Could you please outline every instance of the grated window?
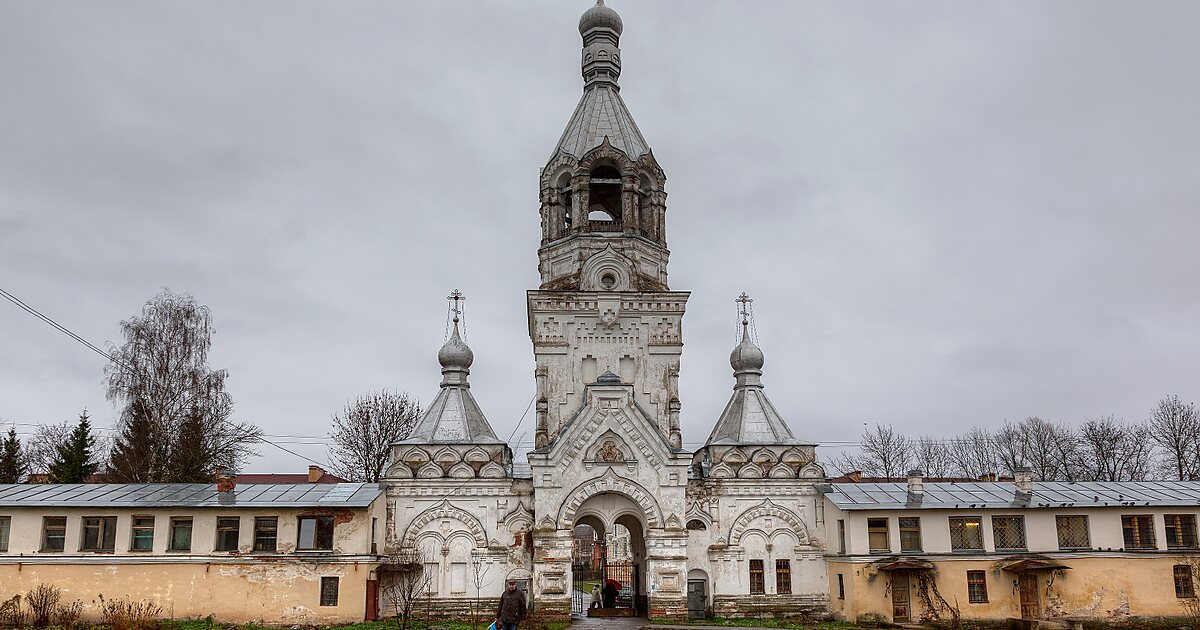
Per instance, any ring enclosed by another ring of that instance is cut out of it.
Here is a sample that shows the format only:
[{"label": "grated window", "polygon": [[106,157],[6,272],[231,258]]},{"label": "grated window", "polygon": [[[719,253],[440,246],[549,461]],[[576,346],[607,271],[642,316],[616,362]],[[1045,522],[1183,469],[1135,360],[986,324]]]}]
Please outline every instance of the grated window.
[{"label": "grated window", "polygon": [[949,517],[949,526],[952,551],[983,551],[983,545],[982,521],[980,517],[973,516],[971,517]]},{"label": "grated window", "polygon": [[1122,517],[1122,527],[1124,544],[1126,549],[1141,550],[1151,550],[1156,548],[1153,519],[1151,515],[1131,515]]},{"label": "grated window", "polygon": [[991,518],[995,549],[1000,550],[1022,550],[1026,549],[1025,525],[1023,516],[994,516]]},{"label": "grated window", "polygon": [[1060,549],[1085,549],[1090,548],[1090,540],[1086,516],[1056,516],[1056,523],[1058,543]]}]

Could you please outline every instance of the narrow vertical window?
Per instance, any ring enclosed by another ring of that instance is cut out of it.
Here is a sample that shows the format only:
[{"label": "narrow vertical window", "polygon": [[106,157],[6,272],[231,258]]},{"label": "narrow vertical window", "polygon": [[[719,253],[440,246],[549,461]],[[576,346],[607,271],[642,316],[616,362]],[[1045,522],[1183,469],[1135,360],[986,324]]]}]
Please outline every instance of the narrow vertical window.
[{"label": "narrow vertical window", "polygon": [[1197,545],[1197,537],[1196,516],[1188,514],[1169,514],[1164,516],[1166,529],[1167,547],[1171,549],[1195,549]]},{"label": "narrow vertical window", "polygon": [[259,552],[272,552],[276,551],[277,545],[278,517],[256,517],[255,522],[254,545],[254,551]]},{"label": "narrow vertical window", "polygon": [[130,551],[148,552],[153,550],[154,528],[154,518],[150,516],[133,516],[131,523],[131,534]]},{"label": "narrow vertical window", "polygon": [[845,595],[844,578],[843,574],[838,573],[837,576],[837,587],[838,599],[843,600],[845,599]]},{"label": "narrow vertical window", "polygon": [[775,565],[776,594],[792,594],[792,584],[790,564],[790,560],[786,559],[777,559]]},{"label": "narrow vertical window", "polygon": [[765,594],[764,561],[760,559],[753,559],[749,561],[750,594]]},{"label": "narrow vertical window", "polygon": [[8,550],[11,526],[11,517],[5,516],[0,516],[0,552],[7,552]]},{"label": "narrow vertical window", "polygon": [[920,519],[916,517],[903,517],[898,519],[900,536],[900,542],[901,552],[920,552],[922,549],[921,540]]},{"label": "narrow vertical window", "polygon": [[949,526],[952,551],[982,551],[984,547],[983,543],[982,522],[980,517],[949,517]]},{"label": "narrow vertical window", "polygon": [[339,577],[322,577],[320,583],[320,606],[338,606]]},{"label": "narrow vertical window", "polygon": [[192,518],[188,517],[175,517],[171,519],[169,551],[191,551],[192,527]]},{"label": "narrow vertical window", "polygon": [[1191,565],[1184,564],[1173,566],[1173,574],[1176,598],[1192,598],[1196,597],[1194,585],[1194,578]]},{"label": "narrow vertical window", "polygon": [[988,603],[988,598],[985,571],[979,570],[967,571],[967,579],[969,603]]},{"label": "narrow vertical window", "polygon": [[228,552],[237,551],[239,547],[240,525],[240,518],[236,517],[219,517],[217,520],[217,536],[215,550]]},{"label": "narrow vertical window", "polygon": [[1122,529],[1125,548],[1133,550],[1151,550],[1156,548],[1153,521],[1153,517],[1149,515],[1128,515],[1122,517]]},{"label": "narrow vertical window", "polygon": [[66,517],[44,517],[43,522],[43,533],[41,550],[45,552],[63,552],[65,547]]},{"label": "narrow vertical window", "polygon": [[871,518],[867,520],[869,549],[870,553],[885,553],[890,551],[889,535],[888,530],[888,518]]},{"label": "narrow vertical window", "polygon": [[837,524],[838,544],[839,554],[846,555],[846,536],[845,519],[838,519]]}]

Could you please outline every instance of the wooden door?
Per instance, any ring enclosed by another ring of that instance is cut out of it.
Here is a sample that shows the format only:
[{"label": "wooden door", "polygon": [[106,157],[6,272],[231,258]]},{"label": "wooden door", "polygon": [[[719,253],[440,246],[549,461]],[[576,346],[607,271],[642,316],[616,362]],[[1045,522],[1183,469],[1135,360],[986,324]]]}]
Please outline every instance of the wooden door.
[{"label": "wooden door", "polygon": [[1021,610],[1021,618],[1034,619],[1040,618],[1040,603],[1038,589],[1038,579],[1036,573],[1021,573],[1019,581],[1020,604]]},{"label": "wooden door", "polygon": [[706,580],[688,580],[687,587],[688,619],[693,620],[704,619],[706,616]]},{"label": "wooden door", "polygon": [[904,571],[897,571],[892,573],[891,583],[893,612],[893,621],[897,623],[905,623],[910,622],[910,609],[911,607],[909,574]]}]

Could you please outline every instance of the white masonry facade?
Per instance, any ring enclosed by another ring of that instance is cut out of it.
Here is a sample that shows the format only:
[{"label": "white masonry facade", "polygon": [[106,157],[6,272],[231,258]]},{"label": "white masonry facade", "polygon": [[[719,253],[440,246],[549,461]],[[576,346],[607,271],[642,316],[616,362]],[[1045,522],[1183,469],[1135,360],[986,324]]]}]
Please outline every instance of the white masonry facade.
[{"label": "white masonry facade", "polygon": [[[798,439],[766,396],[761,379],[764,359],[744,325],[741,342],[732,352],[733,391],[725,410],[711,410],[715,425],[704,447],[694,452],[682,449],[679,388],[683,321],[690,292],[670,289],[668,273],[666,176],[619,94],[621,18],[601,1],[581,16],[583,96],[540,176],[540,286],[527,292],[529,333],[535,361],[535,447],[524,467],[493,431],[470,390],[468,376],[473,356],[459,334],[457,314],[450,338],[438,355],[444,377],[439,392],[408,439],[395,444],[386,480],[389,553],[418,555],[436,577],[429,587],[431,605],[445,612],[467,608],[472,597],[496,598],[506,579],[515,579],[529,592],[535,608],[547,616],[567,616],[588,593],[580,591],[574,530],[588,524],[601,540],[618,526],[628,529],[630,556],[619,602],[631,613],[674,619],[707,614],[824,614],[830,605],[818,484],[827,477],[815,460],[815,445]],[[380,569],[381,591],[389,589],[387,570]]]}]

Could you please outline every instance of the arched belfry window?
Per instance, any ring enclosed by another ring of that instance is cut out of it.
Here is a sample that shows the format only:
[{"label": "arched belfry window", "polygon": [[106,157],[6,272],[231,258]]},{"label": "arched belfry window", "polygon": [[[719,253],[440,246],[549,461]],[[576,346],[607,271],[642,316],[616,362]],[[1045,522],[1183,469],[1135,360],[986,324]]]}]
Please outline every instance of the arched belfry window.
[{"label": "arched belfry window", "polygon": [[593,230],[598,231],[619,230],[621,225],[622,189],[620,172],[614,167],[607,165],[602,165],[592,170],[590,175],[588,207],[587,218]]},{"label": "arched belfry window", "polygon": [[571,177],[569,173],[564,173],[559,179],[556,185],[559,191],[561,208],[560,215],[561,226],[564,234],[570,232],[572,224],[573,191],[571,185]]}]

